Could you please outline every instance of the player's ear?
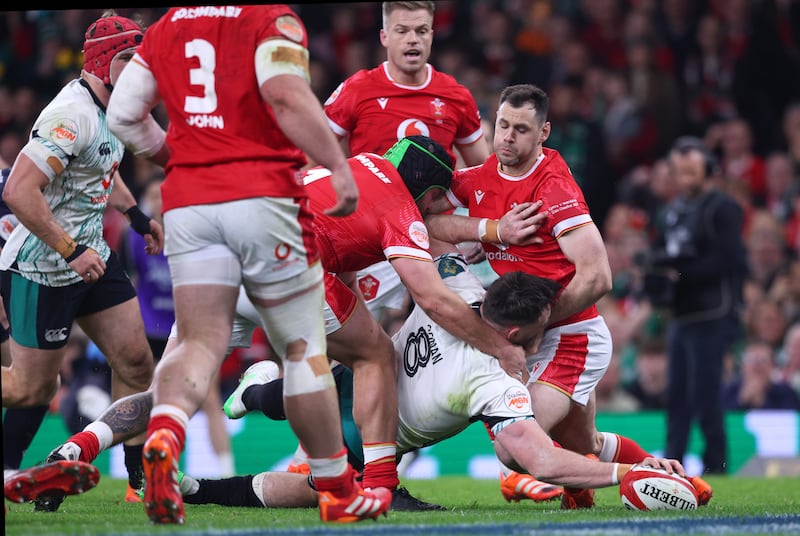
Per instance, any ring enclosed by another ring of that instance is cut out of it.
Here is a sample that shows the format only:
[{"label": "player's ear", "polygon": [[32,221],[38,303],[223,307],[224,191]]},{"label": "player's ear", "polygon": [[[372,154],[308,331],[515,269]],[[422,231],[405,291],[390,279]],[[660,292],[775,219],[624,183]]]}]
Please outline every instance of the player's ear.
[{"label": "player's ear", "polygon": [[503,328],[503,333],[507,340],[513,343],[515,339],[520,330],[520,326],[514,326]]},{"label": "player's ear", "polygon": [[548,139],[551,131],[551,124],[549,121],[545,121],[539,136],[538,143],[542,144]]}]

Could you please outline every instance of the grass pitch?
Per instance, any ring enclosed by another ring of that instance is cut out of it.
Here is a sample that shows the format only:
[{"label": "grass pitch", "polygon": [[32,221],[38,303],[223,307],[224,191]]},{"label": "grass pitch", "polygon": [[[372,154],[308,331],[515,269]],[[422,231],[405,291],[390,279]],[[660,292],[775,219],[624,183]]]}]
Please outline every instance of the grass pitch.
[{"label": "grass pitch", "polygon": [[714,496],[709,505],[694,512],[639,512],[626,510],[620,501],[617,487],[597,490],[595,509],[588,511],[560,511],[558,502],[536,504],[531,502],[508,503],[502,498],[497,480],[478,480],[465,477],[445,477],[435,480],[409,480],[403,483],[416,497],[445,505],[447,512],[414,513],[392,512],[375,522],[368,521],[349,525],[333,525],[320,522],[316,509],[278,509],[234,508],[211,505],[186,505],[186,525],[155,526],[150,524],[141,504],[124,503],[125,481],[104,478],[96,488],[80,496],[68,497],[57,513],[33,512],[32,505],[6,502],[5,531],[6,536],[183,534],[187,535],[334,534],[374,534],[387,535],[414,534],[471,535],[494,534],[510,535],[641,534],[800,534],[800,481],[795,478],[768,478],[711,477],[707,479],[714,489]]}]

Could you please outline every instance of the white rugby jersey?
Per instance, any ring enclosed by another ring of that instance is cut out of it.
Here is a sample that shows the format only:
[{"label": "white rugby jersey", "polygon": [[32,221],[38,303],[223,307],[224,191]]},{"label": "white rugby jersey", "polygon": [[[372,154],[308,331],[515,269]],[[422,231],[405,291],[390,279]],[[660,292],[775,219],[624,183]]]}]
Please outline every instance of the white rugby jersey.
[{"label": "white rugby jersey", "polygon": [[[415,307],[399,331],[392,337],[398,361],[398,395],[399,417],[397,442],[399,453],[427,446],[454,435],[482,416],[514,418],[532,415],[528,390],[521,382],[511,377],[502,369],[498,360],[450,334],[431,320],[421,307]],[[468,303],[482,301],[485,291],[480,281],[470,270],[462,255],[449,254],[436,258],[437,268],[446,285]]]},{"label": "white rugby jersey", "polygon": [[[105,262],[112,252],[103,237],[103,217],[113,185],[113,178],[124,155],[124,145],[108,130],[104,109],[79,78],[67,84],[39,115],[32,128],[30,138],[23,150],[51,180],[42,192],[57,221],[76,242],[94,248]],[[33,235],[24,225],[19,224],[9,238],[0,257],[0,269],[6,270],[16,261],[21,275],[39,284],[55,287],[64,286],[82,281],[81,276],[73,271],[57,252]],[[57,176],[45,162],[50,157],[57,158],[65,168]]]}]

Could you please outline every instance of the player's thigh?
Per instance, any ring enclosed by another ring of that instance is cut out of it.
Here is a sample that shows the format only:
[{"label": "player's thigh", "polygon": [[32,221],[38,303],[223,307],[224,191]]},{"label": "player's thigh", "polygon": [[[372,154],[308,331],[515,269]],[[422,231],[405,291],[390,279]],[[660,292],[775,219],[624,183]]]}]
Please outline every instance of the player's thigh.
[{"label": "player's thigh", "polygon": [[550,435],[565,448],[583,454],[598,452],[600,448],[598,434],[596,427],[596,412],[595,395],[593,392],[586,406],[572,402],[568,414],[550,430]]},{"label": "player's thigh", "polygon": [[371,313],[361,298],[353,293],[337,278],[333,282],[326,277],[326,299],[329,311],[333,313],[334,318],[325,318],[329,325],[333,320],[337,322],[338,328],[328,333],[328,353],[330,357],[347,365],[352,366],[356,361],[372,360],[376,361],[383,360],[394,363],[394,350],[391,340]]},{"label": "player's thigh", "polygon": [[154,358],[147,341],[140,309],[135,290],[116,255],[112,253],[107,262],[104,275],[95,283],[90,285],[76,313],[76,321],[91,340],[95,342],[108,361],[114,371],[126,378],[131,374],[137,378],[136,383],[143,381],[149,383],[154,365]]},{"label": "player's thigh", "polygon": [[10,350],[13,357],[11,366],[13,385],[3,385],[3,391],[10,390],[16,393],[24,393],[38,398],[42,404],[47,402],[43,399],[49,397],[57,386],[59,372],[65,352],[65,348],[45,349],[23,346],[10,338]]},{"label": "player's thigh", "polygon": [[255,284],[245,281],[248,296],[262,320],[262,324],[275,353],[283,359],[290,353],[297,357],[301,352],[305,357],[322,356],[327,355],[327,346],[323,313],[325,293],[322,281],[322,267],[317,263],[292,278],[276,282]]},{"label": "player's thigh", "polygon": [[140,310],[137,298],[134,297],[104,310],[77,318],[77,322],[90,339],[96,344],[106,358],[112,369],[121,374],[125,371],[134,368],[145,368],[152,371],[155,361],[146,337]]},{"label": "player's thigh", "polygon": [[580,322],[548,329],[545,333],[539,352],[533,356],[529,356],[528,363],[531,383],[545,384],[563,393],[577,403],[586,405],[590,396],[607,369],[611,358],[612,346],[610,332],[601,316]]},{"label": "player's thigh", "polygon": [[43,402],[49,397],[56,383],[65,347],[70,336],[77,308],[84,298],[87,286],[83,283],[61,287],[50,287],[38,284],[12,271],[3,271],[0,275],[4,305],[8,314],[10,338],[9,351],[11,358],[11,373],[3,377],[13,381],[13,385],[3,386],[4,392],[31,396]]},{"label": "player's thigh", "polygon": [[570,396],[566,393],[546,383],[533,382],[528,384],[528,388],[531,400],[531,404],[535,418],[545,432],[549,432],[568,415],[572,404]]},{"label": "player's thigh", "polygon": [[[230,340],[236,301],[239,287],[223,284],[179,285],[173,289],[176,316],[175,329],[177,346],[186,345],[196,345],[207,351],[219,364],[226,354]],[[170,357],[176,352],[167,352],[161,362]]]}]

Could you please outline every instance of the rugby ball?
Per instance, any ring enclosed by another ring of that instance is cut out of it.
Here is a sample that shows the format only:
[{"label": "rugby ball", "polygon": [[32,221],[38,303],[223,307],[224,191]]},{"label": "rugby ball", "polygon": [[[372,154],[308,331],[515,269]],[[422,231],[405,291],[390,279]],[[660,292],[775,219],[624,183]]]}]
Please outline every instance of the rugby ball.
[{"label": "rugby ball", "polygon": [[696,490],[689,481],[675,474],[669,474],[663,469],[639,465],[635,465],[623,478],[619,486],[621,501],[628,509],[644,511],[657,510],[695,510],[698,506],[698,499]]}]

